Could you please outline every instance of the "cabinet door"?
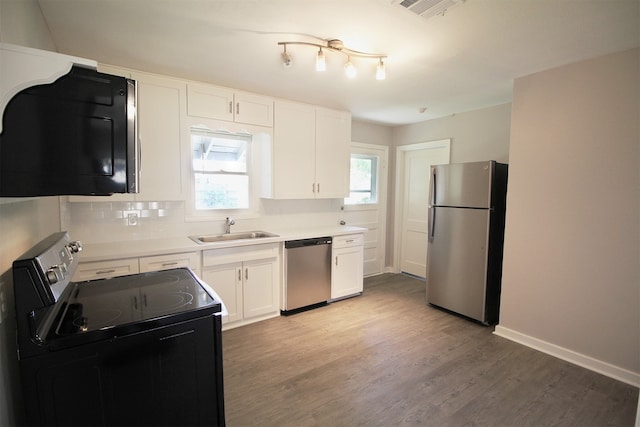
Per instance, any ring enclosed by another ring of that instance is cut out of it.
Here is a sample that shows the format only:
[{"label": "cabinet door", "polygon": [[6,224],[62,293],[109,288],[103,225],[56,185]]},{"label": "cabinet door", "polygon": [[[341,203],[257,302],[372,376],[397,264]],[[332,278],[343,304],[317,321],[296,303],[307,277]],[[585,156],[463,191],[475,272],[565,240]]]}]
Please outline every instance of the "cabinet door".
[{"label": "cabinet door", "polygon": [[331,299],[337,299],[363,292],[363,246],[355,246],[346,248],[333,250],[332,269],[332,280]]},{"label": "cabinet door", "polygon": [[267,97],[241,92],[234,93],[235,109],[235,114],[234,118],[235,122],[255,125],[269,127],[273,127],[273,99]]},{"label": "cabinet door", "polygon": [[274,131],[272,171],[272,197],[282,199],[308,199],[314,197],[315,173],[315,108],[306,105],[281,101],[276,101],[274,115]]},{"label": "cabinet door", "polygon": [[243,295],[244,317],[248,318],[278,311],[279,305],[277,279],[277,263],[275,258],[263,260],[247,261],[243,263],[243,268],[244,290]]},{"label": "cabinet door", "polygon": [[349,142],[351,138],[350,131],[350,115],[345,112],[318,108],[316,111],[315,146],[316,168],[315,166],[317,187],[316,192],[316,198],[340,198],[347,197],[349,192],[349,169],[350,165]]},{"label": "cabinet door", "polygon": [[136,195],[136,200],[183,200],[182,181],[182,169],[181,150],[182,122],[185,109],[186,87],[185,83],[175,80],[148,75],[132,75],[137,80],[138,100],[138,134],[141,146],[140,193]]},{"label": "cabinet door", "polygon": [[203,273],[203,280],[213,288],[222,300],[228,312],[228,317],[224,323],[229,323],[243,319],[242,290],[242,263],[237,262],[227,264],[205,267]]},{"label": "cabinet door", "polygon": [[206,85],[188,84],[188,115],[194,117],[200,117],[214,119],[218,120],[233,121],[234,113],[233,115],[234,92],[229,89]]}]

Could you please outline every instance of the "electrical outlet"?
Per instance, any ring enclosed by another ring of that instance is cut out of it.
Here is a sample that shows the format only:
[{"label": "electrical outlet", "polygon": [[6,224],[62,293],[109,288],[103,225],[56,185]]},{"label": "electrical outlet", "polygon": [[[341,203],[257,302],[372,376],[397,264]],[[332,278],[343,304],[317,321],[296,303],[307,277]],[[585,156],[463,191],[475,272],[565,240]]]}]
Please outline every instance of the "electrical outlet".
[{"label": "electrical outlet", "polygon": [[127,225],[130,226],[134,226],[138,225],[139,217],[139,211],[124,211],[123,213],[123,217],[127,219]]}]

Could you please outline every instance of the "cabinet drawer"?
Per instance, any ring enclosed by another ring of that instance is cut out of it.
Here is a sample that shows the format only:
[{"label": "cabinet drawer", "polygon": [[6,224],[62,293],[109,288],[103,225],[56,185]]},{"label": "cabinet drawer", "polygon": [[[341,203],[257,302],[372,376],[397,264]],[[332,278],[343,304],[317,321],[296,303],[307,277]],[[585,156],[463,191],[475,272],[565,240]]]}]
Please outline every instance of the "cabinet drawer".
[{"label": "cabinet drawer", "polygon": [[212,249],[203,251],[203,267],[251,260],[272,258],[278,256],[280,244],[278,243],[272,243],[270,244],[261,244],[241,247],[237,247],[218,249]]},{"label": "cabinet drawer", "polygon": [[72,281],[82,281],[100,279],[139,273],[138,258],[132,258],[130,259],[126,259],[80,263],[73,277]]},{"label": "cabinet drawer", "polygon": [[364,234],[353,234],[352,235],[348,235],[334,236],[332,244],[333,249],[345,248],[355,246],[362,246],[364,243]]},{"label": "cabinet drawer", "polygon": [[187,253],[182,253],[158,256],[140,257],[139,262],[140,272],[144,272],[164,270],[174,268],[188,267],[198,273],[200,263],[199,252],[189,252]]}]

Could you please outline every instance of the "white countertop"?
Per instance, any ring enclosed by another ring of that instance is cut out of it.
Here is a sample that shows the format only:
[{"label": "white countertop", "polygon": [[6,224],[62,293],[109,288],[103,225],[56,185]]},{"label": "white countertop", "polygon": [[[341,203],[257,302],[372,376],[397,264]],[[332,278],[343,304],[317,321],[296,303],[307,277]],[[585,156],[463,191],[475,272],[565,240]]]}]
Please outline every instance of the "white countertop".
[{"label": "white countertop", "polygon": [[[278,230],[274,229],[262,230],[279,235],[276,237],[230,241],[201,244],[196,243],[187,236],[157,239],[137,240],[107,243],[83,244],[83,249],[80,255],[81,262],[88,262],[147,256],[151,256],[223,248],[280,242],[317,237],[364,233],[367,228],[348,226],[338,226],[334,227],[326,227],[286,229]],[[233,229],[233,233],[245,231]]]}]

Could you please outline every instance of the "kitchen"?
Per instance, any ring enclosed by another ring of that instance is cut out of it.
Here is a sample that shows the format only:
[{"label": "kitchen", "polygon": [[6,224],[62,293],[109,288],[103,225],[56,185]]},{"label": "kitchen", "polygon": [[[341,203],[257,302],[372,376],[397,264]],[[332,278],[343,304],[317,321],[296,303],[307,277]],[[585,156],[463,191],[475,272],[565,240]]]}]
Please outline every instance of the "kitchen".
[{"label": "kitchen", "polygon": [[[387,126],[354,120],[352,124],[352,140],[394,147],[416,142],[448,138],[453,140],[451,162],[465,162],[487,157],[509,162],[512,166],[511,211],[508,215],[501,326],[503,332],[534,347],[568,357],[574,352],[582,364],[595,361],[595,369],[613,368],[608,374],[638,386],[638,356],[637,239],[631,239],[637,232],[637,127],[637,103],[622,97],[607,98],[605,94],[637,90],[637,79],[622,78],[614,71],[621,66],[632,67],[637,58],[637,49],[628,53],[601,58],[515,80],[513,101],[405,126]],[[14,259],[44,236],[61,229],[61,224],[73,226],[73,233],[92,236],[94,232],[129,239],[133,229],[72,216],[75,209],[53,197],[1,205],[2,271],[7,271]],[[0,3],[2,18],[0,41],[56,51],[35,2],[4,1]],[[317,200],[303,203],[287,202],[284,216],[281,207],[275,207],[270,220],[285,223],[293,221],[333,224],[340,220],[340,205],[329,201]],[[607,222],[616,225],[616,236],[608,236],[598,225],[601,218],[611,218],[609,210],[593,202],[599,198],[574,189],[585,186],[602,197],[618,201],[615,216]],[[590,72],[600,87],[567,93],[561,91],[576,73]],[[8,396],[11,356],[3,352],[0,356],[2,364],[1,395]],[[617,113],[602,120],[601,112],[583,111],[581,107],[596,99]],[[545,188],[560,187],[558,192],[543,192],[534,180],[544,159]],[[544,210],[534,217],[530,212],[535,206],[544,204],[548,195],[556,210]],[[595,184],[593,171],[599,169],[600,161],[607,167],[606,181]],[[11,424],[12,400],[2,403],[3,423]],[[552,236],[566,236],[547,252],[540,250]],[[170,218],[153,226],[162,231],[174,225]],[[549,135],[547,123],[552,123],[558,135]],[[7,330],[2,330],[2,349],[6,348]],[[180,224],[190,235],[192,225],[173,221]],[[586,215],[577,206],[589,206],[590,215]],[[389,200],[393,200],[394,185],[389,185]],[[222,221],[211,225],[217,231],[222,230]],[[249,229],[263,228],[255,224],[243,224]],[[393,265],[390,245],[387,265]],[[2,290],[11,285],[2,279]],[[567,171],[576,178],[567,180]],[[536,302],[532,307],[522,301]],[[549,294],[558,296],[549,301]]]}]

